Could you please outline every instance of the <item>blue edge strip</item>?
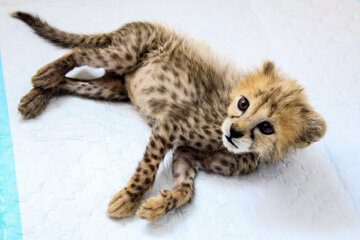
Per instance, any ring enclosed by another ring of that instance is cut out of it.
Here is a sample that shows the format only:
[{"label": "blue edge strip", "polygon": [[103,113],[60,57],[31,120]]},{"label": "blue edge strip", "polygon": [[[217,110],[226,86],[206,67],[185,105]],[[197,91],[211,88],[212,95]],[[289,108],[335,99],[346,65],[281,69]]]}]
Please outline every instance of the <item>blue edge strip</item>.
[{"label": "blue edge strip", "polygon": [[13,148],[9,120],[7,104],[1,58],[1,51],[0,53],[0,240],[18,240],[22,239],[22,232],[20,216],[18,192],[17,187],[15,166]]}]

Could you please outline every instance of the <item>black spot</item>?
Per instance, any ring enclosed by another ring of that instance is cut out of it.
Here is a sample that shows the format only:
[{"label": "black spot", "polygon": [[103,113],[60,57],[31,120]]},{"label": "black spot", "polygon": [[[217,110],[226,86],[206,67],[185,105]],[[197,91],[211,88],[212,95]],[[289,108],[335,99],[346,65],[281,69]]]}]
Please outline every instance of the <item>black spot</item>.
[{"label": "black spot", "polygon": [[222,165],[227,166],[228,166],[229,163],[225,160],[223,159],[220,161]]},{"label": "black spot", "polygon": [[171,98],[175,100],[176,100],[178,96],[177,95],[175,92],[171,92]]},{"label": "black spot", "polygon": [[109,56],[114,60],[120,60],[120,58],[118,54],[114,53],[113,53]]},{"label": "black spot", "polygon": [[169,69],[166,65],[162,65],[162,68],[166,73]]},{"label": "black spot", "polygon": [[176,78],[180,75],[179,74],[175,69],[172,69],[173,73]]},{"label": "black spot", "polygon": [[192,139],[193,139],[195,134],[192,132],[189,133],[189,138]]},{"label": "black spot", "polygon": [[205,130],[206,130],[210,128],[210,126],[209,125],[205,125],[201,127]]},{"label": "black spot", "polygon": [[214,169],[219,172],[222,170],[219,166],[216,166]]},{"label": "black spot", "polygon": [[144,94],[149,94],[153,92],[154,92],[155,88],[152,86],[150,87],[142,90],[143,95]]},{"label": "black spot", "polygon": [[150,107],[151,107],[154,114],[160,113],[161,112],[168,106],[167,102],[163,100],[151,99],[148,103]]},{"label": "black spot", "polygon": [[160,140],[163,146],[167,145],[166,144],[166,141],[164,137],[160,136],[159,135],[159,140]]},{"label": "black spot", "polygon": [[206,129],[205,131],[204,129],[204,133],[210,136],[212,135],[212,132]]},{"label": "black spot", "polygon": [[151,170],[151,171],[155,171],[155,166],[151,164],[149,164],[149,166]]},{"label": "black spot", "polygon": [[174,141],[175,137],[172,133],[169,138],[169,139],[171,142]]},{"label": "black spot", "polygon": [[235,171],[235,164],[231,163],[230,166],[230,168],[231,172]]},{"label": "black spot", "polygon": [[157,86],[157,91],[162,94],[165,94],[167,92],[167,88],[164,86],[159,86],[158,88]]},{"label": "black spot", "polygon": [[156,160],[160,159],[159,158],[159,156],[155,154],[151,154],[151,158],[155,159]]},{"label": "black spot", "polygon": [[158,78],[160,79],[158,80],[165,81],[166,80],[166,76],[164,74],[160,74]]},{"label": "black spot", "polygon": [[132,61],[132,56],[128,53],[127,54],[126,52],[125,57],[127,61]]},{"label": "black spot", "polygon": [[186,187],[190,188],[190,184],[188,183],[182,183],[182,187]]}]

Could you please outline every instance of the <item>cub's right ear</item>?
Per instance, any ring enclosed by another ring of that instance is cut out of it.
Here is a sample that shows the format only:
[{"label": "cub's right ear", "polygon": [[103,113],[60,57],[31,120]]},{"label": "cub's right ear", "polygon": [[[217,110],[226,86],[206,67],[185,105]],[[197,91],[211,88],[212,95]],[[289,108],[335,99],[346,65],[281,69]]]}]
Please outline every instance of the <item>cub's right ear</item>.
[{"label": "cub's right ear", "polygon": [[298,147],[305,147],[309,145],[314,142],[318,141],[325,135],[327,128],[326,122],[325,121],[320,114],[319,114],[314,111],[310,111],[308,115],[305,120],[305,124],[302,135],[301,135],[298,143]]}]

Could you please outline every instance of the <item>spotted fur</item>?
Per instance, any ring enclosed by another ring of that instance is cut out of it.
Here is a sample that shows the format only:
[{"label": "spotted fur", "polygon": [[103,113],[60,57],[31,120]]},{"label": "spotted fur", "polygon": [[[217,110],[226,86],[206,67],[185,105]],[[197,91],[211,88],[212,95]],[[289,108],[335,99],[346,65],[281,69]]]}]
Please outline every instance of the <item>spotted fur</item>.
[{"label": "spotted fur", "polygon": [[[92,36],[68,34],[52,27],[38,18],[24,12],[17,12],[12,15],[25,22],[42,37],[59,46],[74,48],[71,52],[41,68],[32,78],[33,89],[20,100],[19,109],[24,118],[33,118],[41,113],[52,96],[58,94],[74,94],[94,99],[115,100],[130,100],[153,129],[143,157],[130,180],[111,200],[108,209],[109,217],[123,217],[132,215],[140,205],[143,195],[154,183],[157,170],[166,153],[174,148],[173,161],[174,185],[172,190],[162,191],[158,196],[146,200],[137,212],[138,217],[152,221],[158,219],[171,210],[190,202],[195,192],[194,181],[196,173],[199,169],[228,176],[248,174],[257,169],[260,164],[280,160],[293,148],[306,146],[322,137],[326,130],[325,121],[308,104],[302,87],[295,81],[279,73],[272,62],[265,62],[262,68],[244,75],[229,62],[218,59],[207,46],[185,36],[176,33],[160,25],[144,22],[135,22],[127,24],[112,33]],[[75,67],[84,65],[105,69],[106,73],[103,77],[91,80],[70,79],[64,75]],[[265,135],[258,129],[265,120],[274,128],[274,133]],[[250,102],[246,110],[239,110],[238,102],[243,96]]]}]

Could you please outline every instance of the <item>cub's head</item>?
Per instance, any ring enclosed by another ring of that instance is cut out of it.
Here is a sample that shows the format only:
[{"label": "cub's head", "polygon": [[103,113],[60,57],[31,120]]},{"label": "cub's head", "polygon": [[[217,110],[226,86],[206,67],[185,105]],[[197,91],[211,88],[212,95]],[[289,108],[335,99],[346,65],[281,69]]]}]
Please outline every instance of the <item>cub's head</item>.
[{"label": "cub's head", "polygon": [[273,63],[267,60],[261,69],[244,77],[237,85],[233,91],[231,97],[231,102],[228,108],[227,117],[222,125],[223,137],[223,144],[230,151],[238,154],[248,152],[256,153],[261,158],[265,160],[277,160],[283,158],[286,153],[293,148],[304,147],[318,140],[323,137],[326,131],[326,124],[323,118],[312,109],[307,100],[302,87],[295,80],[290,80],[285,76],[277,72]]}]

